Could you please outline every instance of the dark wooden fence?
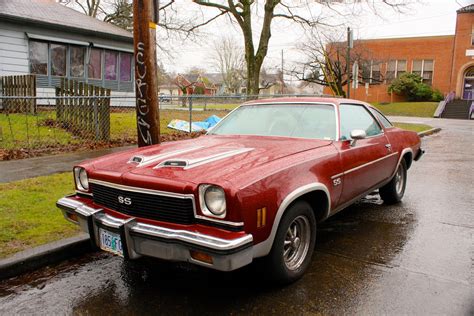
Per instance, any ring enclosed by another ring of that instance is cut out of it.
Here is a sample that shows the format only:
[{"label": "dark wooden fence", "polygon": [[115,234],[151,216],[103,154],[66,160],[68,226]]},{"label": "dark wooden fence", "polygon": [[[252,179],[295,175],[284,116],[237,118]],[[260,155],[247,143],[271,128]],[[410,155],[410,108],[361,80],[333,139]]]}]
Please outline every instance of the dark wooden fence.
[{"label": "dark wooden fence", "polygon": [[110,96],[111,90],[72,80],[62,78],[60,86],[56,88],[56,97],[58,97],[56,104],[56,118],[59,123],[74,134],[84,138],[93,139],[97,141],[108,141],[110,138]]},{"label": "dark wooden fence", "polygon": [[18,97],[14,99],[4,99],[2,102],[2,108],[10,113],[36,113],[36,100],[23,98],[22,97],[36,97],[36,79],[35,75],[16,75],[14,76],[5,76],[1,77],[1,89],[0,96],[13,97]]}]

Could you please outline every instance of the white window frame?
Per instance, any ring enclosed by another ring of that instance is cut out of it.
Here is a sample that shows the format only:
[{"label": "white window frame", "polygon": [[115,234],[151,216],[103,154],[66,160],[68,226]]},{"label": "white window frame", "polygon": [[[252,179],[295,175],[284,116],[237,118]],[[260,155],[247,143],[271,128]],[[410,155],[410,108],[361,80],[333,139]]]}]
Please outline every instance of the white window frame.
[{"label": "white window frame", "polygon": [[[422,62],[421,72],[420,77],[421,75],[422,80],[424,80],[423,78],[425,65],[425,61],[429,60],[433,62],[433,67],[431,80],[431,84],[433,84],[434,80],[435,70],[435,59],[418,59],[416,60],[421,60]],[[411,74],[412,72],[413,74],[413,70],[414,62],[415,60],[412,60]]]}]

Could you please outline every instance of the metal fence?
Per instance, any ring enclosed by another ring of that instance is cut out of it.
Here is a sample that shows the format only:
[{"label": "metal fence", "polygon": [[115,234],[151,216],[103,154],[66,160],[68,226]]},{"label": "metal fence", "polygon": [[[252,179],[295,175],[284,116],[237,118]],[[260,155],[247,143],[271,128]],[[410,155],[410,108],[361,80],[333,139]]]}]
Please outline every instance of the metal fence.
[{"label": "metal fence", "polygon": [[[0,160],[29,157],[46,154],[51,154],[91,148],[118,146],[137,143],[137,136],[135,102],[135,98],[127,97],[101,96],[30,97],[24,96],[0,96]],[[194,122],[203,121],[210,116],[215,115],[221,118],[237,106],[251,99],[263,98],[282,97],[287,95],[231,96],[207,96],[199,95],[179,96],[159,95],[160,112],[160,128],[163,141],[192,137],[192,133],[177,130],[167,127],[172,120],[187,121],[190,130]],[[23,105],[33,101],[37,106],[35,111],[25,111]]]}]

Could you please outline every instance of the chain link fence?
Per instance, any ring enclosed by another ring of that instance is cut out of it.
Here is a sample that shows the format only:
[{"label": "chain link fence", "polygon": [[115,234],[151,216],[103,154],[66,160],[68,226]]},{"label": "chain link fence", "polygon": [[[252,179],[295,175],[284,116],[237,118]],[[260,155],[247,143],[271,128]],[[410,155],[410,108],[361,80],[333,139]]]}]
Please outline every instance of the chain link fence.
[{"label": "chain link fence", "polygon": [[[137,138],[135,98],[129,97],[116,97],[105,94],[90,96],[63,96],[39,97],[17,96],[0,96],[0,160],[4,160],[28,157],[104,147],[122,146],[136,143]],[[203,121],[213,115],[221,118],[239,105],[251,99],[282,97],[287,95],[231,96],[209,96],[197,95],[179,96],[159,95],[160,112],[160,128],[163,141],[193,137],[196,135],[185,128],[180,131],[169,127],[170,122],[176,120],[187,123],[190,130],[194,122]]]}]

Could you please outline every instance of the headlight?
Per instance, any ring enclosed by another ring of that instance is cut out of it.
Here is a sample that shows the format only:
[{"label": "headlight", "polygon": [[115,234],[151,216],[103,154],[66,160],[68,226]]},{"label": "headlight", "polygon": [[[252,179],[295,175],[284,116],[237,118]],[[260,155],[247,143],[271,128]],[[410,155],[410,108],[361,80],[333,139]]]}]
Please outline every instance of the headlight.
[{"label": "headlight", "polygon": [[206,215],[208,215],[221,218],[225,217],[226,213],[226,205],[225,194],[224,190],[220,187],[213,185],[202,185],[199,187],[200,195],[200,203],[202,212]]},{"label": "headlight", "polygon": [[89,189],[89,182],[87,173],[85,169],[80,167],[75,167],[74,170],[75,179],[77,188],[78,189],[82,191],[88,191]]}]

